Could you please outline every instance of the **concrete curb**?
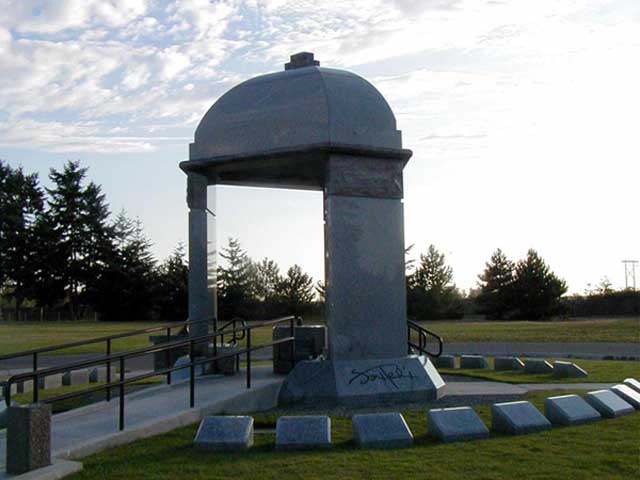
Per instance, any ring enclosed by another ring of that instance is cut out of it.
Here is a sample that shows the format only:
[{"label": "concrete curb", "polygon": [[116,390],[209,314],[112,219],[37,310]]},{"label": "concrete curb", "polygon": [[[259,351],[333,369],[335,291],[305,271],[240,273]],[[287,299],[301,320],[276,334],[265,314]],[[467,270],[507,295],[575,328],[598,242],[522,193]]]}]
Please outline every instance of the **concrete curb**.
[{"label": "concrete curb", "polygon": [[0,475],[0,480],[58,480],[72,474],[83,470],[83,466],[82,462],[63,460],[55,460],[52,465],[31,471],[21,475],[13,476],[9,476],[3,472]]}]

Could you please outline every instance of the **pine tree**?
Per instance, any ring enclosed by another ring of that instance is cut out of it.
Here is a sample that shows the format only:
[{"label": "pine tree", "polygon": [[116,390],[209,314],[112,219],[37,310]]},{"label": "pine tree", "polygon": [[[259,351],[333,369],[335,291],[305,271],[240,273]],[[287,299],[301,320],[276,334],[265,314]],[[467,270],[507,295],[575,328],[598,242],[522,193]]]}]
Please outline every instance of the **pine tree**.
[{"label": "pine tree", "polygon": [[529,249],[526,259],[518,261],[515,267],[515,277],[513,285],[514,298],[517,309],[515,314],[516,318],[533,320],[547,318],[559,312],[561,307],[560,298],[567,290],[567,286],[564,280],[558,278],[535,250]]},{"label": "pine tree", "polygon": [[25,175],[22,168],[13,169],[0,161],[0,288],[8,286],[8,294],[15,299],[16,317],[18,319],[21,306],[25,299],[33,295],[34,291],[37,257],[36,258],[37,231],[35,226],[38,219],[42,214],[43,204],[43,193],[38,182],[37,174]]},{"label": "pine tree", "polygon": [[431,319],[439,319],[462,318],[463,312],[462,296],[453,283],[453,269],[446,264],[445,254],[439,252],[434,245],[430,245],[426,254],[420,254],[419,263],[414,273],[407,277],[407,307],[409,315],[422,320]]},{"label": "pine tree", "polygon": [[56,243],[50,246],[54,252],[53,263],[46,265],[46,275],[51,275],[54,279],[53,284],[59,283],[69,306],[72,318],[79,318],[81,314],[80,306],[82,301],[89,301],[94,296],[98,284],[102,284],[101,277],[111,256],[113,232],[107,223],[109,211],[100,187],[92,182],[84,186],[87,169],[80,167],[79,163],[70,161],[66,164],[61,172],[51,169],[49,177],[55,186],[51,189],[46,189],[49,195],[47,217],[48,224],[44,229],[49,231]]},{"label": "pine tree", "polygon": [[223,249],[220,255],[225,261],[223,265],[218,266],[217,272],[219,309],[219,316],[222,318],[230,318],[234,316],[247,316],[247,305],[252,299],[252,293],[255,287],[253,282],[255,278],[255,272],[253,264],[245,251],[242,249],[238,240],[230,238],[228,242],[228,246]]},{"label": "pine tree", "polygon": [[499,248],[491,256],[490,261],[485,264],[485,269],[483,274],[479,275],[479,281],[480,291],[475,300],[480,312],[493,319],[501,319],[506,317],[513,308],[513,297],[514,265]]},{"label": "pine tree", "polygon": [[281,281],[278,289],[279,295],[282,299],[285,306],[290,314],[297,315],[302,314],[304,309],[310,305],[314,298],[314,294],[313,279],[308,274],[304,273],[299,265],[296,264],[288,269],[286,277]]},{"label": "pine tree", "polygon": [[187,318],[188,314],[188,266],[186,260],[185,249],[183,244],[179,243],[174,250],[170,257],[167,258],[159,268],[158,279],[159,284],[157,297],[158,305],[158,314],[161,319],[169,321],[180,321]]}]

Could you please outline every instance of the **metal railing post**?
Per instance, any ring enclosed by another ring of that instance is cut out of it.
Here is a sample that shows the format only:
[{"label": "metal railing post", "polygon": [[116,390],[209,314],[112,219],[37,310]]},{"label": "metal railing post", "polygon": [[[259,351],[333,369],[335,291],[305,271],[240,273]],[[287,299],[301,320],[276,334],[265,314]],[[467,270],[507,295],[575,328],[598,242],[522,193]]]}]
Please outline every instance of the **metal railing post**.
[{"label": "metal railing post", "polygon": [[120,371],[119,406],[119,430],[123,430],[125,425],[124,414],[125,403],[124,401],[125,387],[124,389],[125,371],[125,360],[124,356],[120,356]]},{"label": "metal railing post", "polygon": [[33,377],[33,403],[38,403],[39,399],[39,377],[37,371]]},{"label": "metal railing post", "polygon": [[[107,369],[106,374],[107,387],[106,394],[106,399],[109,403],[111,399],[111,389],[110,385],[112,380],[111,377],[111,362],[109,359],[106,364]],[[111,355],[111,339],[107,339],[106,344],[106,353],[109,358]]]},{"label": "metal railing post", "polygon": [[411,354],[411,328],[408,324],[407,329],[407,342],[408,354]]},{"label": "metal railing post", "polygon": [[[171,362],[171,350],[170,348],[165,351],[166,352],[165,354],[166,368],[170,368],[172,367]],[[168,373],[167,371],[167,385],[171,385],[172,376],[170,370]],[[167,343],[171,342],[171,328],[167,328]]]},{"label": "metal railing post", "polygon": [[246,356],[247,360],[247,389],[251,389],[251,329],[250,327],[247,331],[247,352]]},{"label": "metal railing post", "polygon": [[192,339],[189,344],[190,371],[190,407],[193,408],[195,404],[195,376],[194,353],[194,342]]}]

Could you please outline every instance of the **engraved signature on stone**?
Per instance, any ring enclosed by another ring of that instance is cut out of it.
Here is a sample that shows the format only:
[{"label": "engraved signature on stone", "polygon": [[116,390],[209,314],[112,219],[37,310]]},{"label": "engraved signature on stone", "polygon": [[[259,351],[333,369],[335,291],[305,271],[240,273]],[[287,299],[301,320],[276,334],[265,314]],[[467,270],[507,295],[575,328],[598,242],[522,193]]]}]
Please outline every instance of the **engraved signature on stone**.
[{"label": "engraved signature on stone", "polygon": [[413,373],[405,368],[397,364],[390,363],[388,364],[381,364],[359,372],[357,369],[352,369],[352,373],[353,377],[348,381],[350,385],[358,379],[361,386],[373,382],[380,381],[384,383],[388,382],[398,390],[399,387],[396,381],[404,378],[414,379]]}]

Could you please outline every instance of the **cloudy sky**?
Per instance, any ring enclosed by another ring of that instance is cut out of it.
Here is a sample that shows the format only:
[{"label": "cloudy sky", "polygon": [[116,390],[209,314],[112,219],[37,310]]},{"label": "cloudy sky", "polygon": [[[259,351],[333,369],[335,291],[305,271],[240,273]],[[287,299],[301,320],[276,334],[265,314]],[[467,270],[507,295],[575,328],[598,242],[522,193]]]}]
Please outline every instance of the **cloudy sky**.
[{"label": "cloudy sky", "polygon": [[[159,258],[165,257],[179,241],[186,241],[185,178],[176,165],[186,158],[199,119],[218,97],[239,82],[259,74],[281,70],[291,53],[312,50],[323,65],[351,70],[369,79],[386,97],[396,115],[406,146],[415,152],[405,171],[405,210],[406,240],[416,254],[432,243],[446,253],[459,287],[471,288],[489,256],[498,246],[516,260],[535,247],[575,293],[607,275],[616,287],[624,286],[623,258],[640,259],[640,4],[639,0],[295,0],[178,0],[0,0],[0,158],[40,174],[45,184],[49,167],[59,168],[67,159],[77,159],[90,168],[89,177],[103,186],[113,211],[122,209],[142,219]],[[253,258],[269,256],[285,267],[298,262],[317,279],[323,278],[321,196],[318,192],[227,188],[218,188],[219,243],[237,236]]]}]

